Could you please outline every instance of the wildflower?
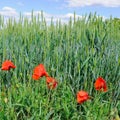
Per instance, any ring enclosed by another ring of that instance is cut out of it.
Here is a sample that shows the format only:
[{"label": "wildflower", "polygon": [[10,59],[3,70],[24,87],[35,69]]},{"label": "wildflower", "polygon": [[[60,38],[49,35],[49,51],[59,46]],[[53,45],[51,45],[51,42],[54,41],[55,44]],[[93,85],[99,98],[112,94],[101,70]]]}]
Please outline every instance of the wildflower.
[{"label": "wildflower", "polygon": [[4,98],[4,102],[7,103],[8,103],[8,99],[6,98]]},{"label": "wildflower", "polygon": [[37,80],[42,77],[45,76],[47,77],[48,75],[43,64],[40,64],[34,68],[32,78],[35,80]]},{"label": "wildflower", "polygon": [[50,77],[46,77],[46,82],[49,89],[52,89],[56,88],[58,83],[54,78]]},{"label": "wildflower", "polygon": [[107,86],[106,82],[102,77],[98,77],[95,82],[94,85],[95,89],[97,90],[106,92],[107,90]]},{"label": "wildflower", "polygon": [[81,104],[82,103],[88,100],[89,98],[89,96],[87,92],[82,90],[78,92],[77,95],[77,103]]},{"label": "wildflower", "polygon": [[9,60],[7,60],[2,63],[2,67],[1,70],[10,70],[12,67],[13,69],[17,67]]}]

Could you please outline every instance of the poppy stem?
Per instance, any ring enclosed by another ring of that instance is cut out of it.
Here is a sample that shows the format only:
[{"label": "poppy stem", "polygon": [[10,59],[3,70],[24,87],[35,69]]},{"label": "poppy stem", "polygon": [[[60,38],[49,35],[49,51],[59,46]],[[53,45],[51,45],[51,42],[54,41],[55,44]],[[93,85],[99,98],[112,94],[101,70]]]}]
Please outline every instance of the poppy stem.
[{"label": "poppy stem", "polygon": [[7,71],[6,78],[6,83],[5,84],[6,88],[9,88],[11,85],[11,72],[9,71]]}]

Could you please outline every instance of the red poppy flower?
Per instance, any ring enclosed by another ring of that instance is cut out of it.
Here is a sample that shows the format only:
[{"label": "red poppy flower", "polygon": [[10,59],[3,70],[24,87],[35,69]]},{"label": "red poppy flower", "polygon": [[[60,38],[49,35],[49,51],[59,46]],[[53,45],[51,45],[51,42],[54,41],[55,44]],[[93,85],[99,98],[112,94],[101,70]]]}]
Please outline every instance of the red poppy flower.
[{"label": "red poppy flower", "polygon": [[48,75],[43,64],[40,64],[34,68],[32,78],[35,80],[37,80],[42,77],[45,76],[47,77]]},{"label": "red poppy flower", "polygon": [[89,97],[88,93],[82,90],[78,92],[77,95],[77,103],[81,104],[82,103],[88,100],[89,98]]},{"label": "red poppy flower", "polygon": [[107,86],[106,82],[102,77],[98,77],[95,82],[94,85],[95,89],[97,90],[106,92],[107,90]]},{"label": "red poppy flower", "polygon": [[56,88],[58,83],[54,78],[50,77],[46,77],[46,82],[49,89],[52,89]]},{"label": "red poppy flower", "polygon": [[9,60],[7,60],[2,63],[2,67],[1,70],[10,70],[12,67],[13,69],[17,67]]}]

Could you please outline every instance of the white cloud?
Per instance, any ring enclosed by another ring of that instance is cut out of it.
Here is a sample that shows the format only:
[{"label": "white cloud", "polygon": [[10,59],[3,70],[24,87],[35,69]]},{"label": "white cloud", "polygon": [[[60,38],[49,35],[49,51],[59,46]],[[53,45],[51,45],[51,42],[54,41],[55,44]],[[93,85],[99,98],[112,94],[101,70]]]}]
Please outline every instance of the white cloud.
[{"label": "white cloud", "polygon": [[4,11],[15,11],[15,9],[10,7],[6,7],[8,6],[4,7],[1,9]]},{"label": "white cloud", "polygon": [[[48,22],[52,21],[51,20],[52,17],[54,22],[58,20],[61,20],[61,22],[66,23],[69,21],[70,17],[73,19],[74,18],[74,14],[73,13],[61,14],[58,15],[54,14],[49,14],[45,12],[43,12],[43,15],[46,21]],[[25,12],[22,14],[30,19],[31,17],[31,12]],[[38,14],[41,15],[41,11],[34,11],[33,14],[34,16],[38,16]],[[83,16],[76,14],[76,18],[80,17],[78,18],[80,18]]]},{"label": "white cloud", "polygon": [[14,17],[18,16],[18,15],[17,11],[13,8],[6,6],[7,7],[3,7],[1,11],[0,9],[0,15],[3,15],[5,17]]},{"label": "white cloud", "polygon": [[89,6],[96,5],[100,5],[108,7],[119,7],[120,5],[120,0],[67,0],[64,2],[66,2],[68,7],[80,7]]},{"label": "white cloud", "polygon": [[[53,18],[54,23],[55,22],[59,20],[61,20],[62,23],[68,23],[68,22],[71,16],[72,20],[74,18],[74,14],[73,13],[61,14],[51,14],[44,12],[43,11],[43,16],[48,24],[49,23],[51,22],[51,18]],[[5,21],[9,19],[10,18],[15,18],[17,22],[19,19],[19,14],[14,8],[8,7],[3,7],[1,11],[0,9],[0,15],[4,16],[5,17]],[[32,12],[24,12],[22,13],[23,17],[29,18],[28,19],[30,22],[31,20],[31,16]],[[34,16],[38,17],[39,14],[41,17],[41,11],[34,11],[33,14]],[[78,14],[75,15],[77,20],[77,18],[82,18],[82,16]]]}]

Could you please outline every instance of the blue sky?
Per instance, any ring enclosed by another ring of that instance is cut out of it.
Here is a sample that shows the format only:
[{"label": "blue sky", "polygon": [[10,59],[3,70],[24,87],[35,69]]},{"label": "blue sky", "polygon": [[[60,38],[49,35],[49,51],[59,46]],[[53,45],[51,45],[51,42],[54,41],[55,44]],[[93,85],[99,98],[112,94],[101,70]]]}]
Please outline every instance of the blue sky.
[{"label": "blue sky", "polygon": [[83,15],[87,13],[88,15],[91,11],[93,13],[97,12],[97,14],[106,18],[109,18],[111,14],[114,17],[119,17],[120,19],[120,12],[119,14],[120,8],[120,0],[95,0],[97,1],[89,0],[4,0],[0,2],[0,14],[4,15],[5,16],[9,16],[7,17],[13,16],[18,17],[20,12],[21,12],[25,15],[27,15],[29,16],[31,11],[34,10],[35,13],[37,13],[42,10],[44,11],[45,15],[45,17],[49,18],[53,16],[53,17],[58,18],[64,19],[73,15],[74,11],[75,11],[78,16],[79,16]]}]

